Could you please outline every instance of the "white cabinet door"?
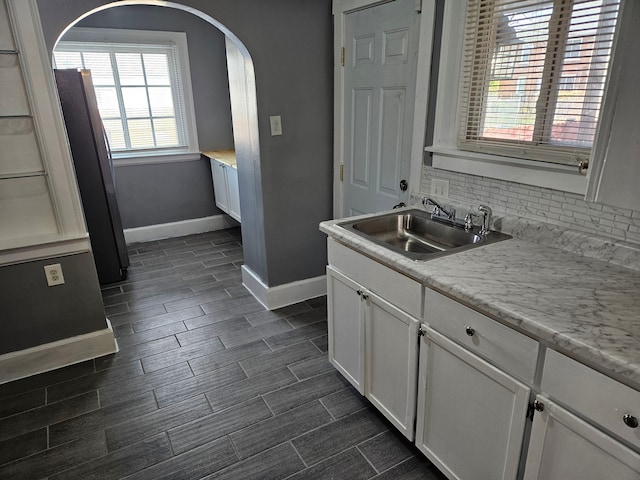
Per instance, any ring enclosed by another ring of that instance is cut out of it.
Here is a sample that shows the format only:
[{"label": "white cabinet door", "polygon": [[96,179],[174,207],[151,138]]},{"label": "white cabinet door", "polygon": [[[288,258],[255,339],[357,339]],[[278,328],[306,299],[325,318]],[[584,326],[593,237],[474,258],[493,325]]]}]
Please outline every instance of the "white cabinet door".
[{"label": "white cabinet door", "polygon": [[416,445],[433,463],[451,479],[468,480],[512,480],[516,478],[524,432],[530,389],[493,366],[434,331],[426,327],[427,334],[422,339],[420,348]]},{"label": "white cabinet door", "polygon": [[227,214],[229,210],[229,196],[226,178],[225,165],[215,159],[211,159],[211,166],[215,199],[217,207],[224,211]]},{"label": "white cabinet door", "polygon": [[564,480],[568,479],[593,480],[611,479],[620,480],[640,480],[640,454],[636,453],[552,402],[539,395],[537,399],[542,405],[544,410],[535,412],[525,471],[524,480]]},{"label": "white cabinet door", "polygon": [[328,295],[328,352],[329,360],[335,367],[360,393],[364,395],[364,311],[361,299],[362,291],[359,285],[330,267],[327,267]]},{"label": "white cabinet door", "polygon": [[365,291],[363,298],[366,312],[365,317],[365,396],[411,441],[414,437],[414,427],[416,396],[418,340],[417,334],[419,326],[419,321],[377,296]]},{"label": "white cabinet door", "polygon": [[237,170],[230,166],[226,168],[226,178],[228,190],[228,203],[229,209],[228,214],[233,218],[239,222],[241,221],[241,217],[239,193],[238,174]]}]

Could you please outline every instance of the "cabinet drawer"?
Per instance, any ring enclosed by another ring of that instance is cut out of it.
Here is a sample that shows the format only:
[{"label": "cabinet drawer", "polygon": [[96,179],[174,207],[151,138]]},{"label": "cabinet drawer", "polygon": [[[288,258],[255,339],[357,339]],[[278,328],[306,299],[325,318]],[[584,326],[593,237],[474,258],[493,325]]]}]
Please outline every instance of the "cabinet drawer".
[{"label": "cabinet drawer", "polygon": [[420,318],[421,314],[423,288],[420,283],[401,274],[329,238],[328,243],[328,262],[332,267],[359,283],[366,288],[382,297],[411,315]]},{"label": "cabinet drawer", "polygon": [[496,366],[528,383],[533,383],[536,368],[539,346],[538,342],[441,294],[427,288],[425,294],[424,321],[434,329],[445,335],[491,362]]},{"label": "cabinet drawer", "polygon": [[626,425],[623,417],[630,414],[640,421],[640,392],[633,389],[559,353],[549,349],[546,354],[541,387],[543,393],[568,407],[589,420],[632,444],[636,448],[640,449],[640,427],[633,428]]}]

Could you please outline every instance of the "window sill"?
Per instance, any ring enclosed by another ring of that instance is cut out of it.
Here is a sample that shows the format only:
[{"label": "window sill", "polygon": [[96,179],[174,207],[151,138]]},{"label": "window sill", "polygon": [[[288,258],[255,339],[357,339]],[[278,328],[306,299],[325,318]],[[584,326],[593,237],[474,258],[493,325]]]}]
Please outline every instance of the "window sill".
[{"label": "window sill", "polygon": [[154,152],[141,155],[130,156],[126,154],[113,155],[113,163],[114,167],[141,165],[156,164],[187,162],[201,160],[200,152],[168,153],[170,152]]},{"label": "window sill", "polygon": [[584,195],[587,187],[587,177],[579,174],[577,167],[500,156],[459,150],[457,148],[437,146],[427,146],[424,150],[433,154],[433,161],[432,166],[437,169],[446,170],[546,188]]}]

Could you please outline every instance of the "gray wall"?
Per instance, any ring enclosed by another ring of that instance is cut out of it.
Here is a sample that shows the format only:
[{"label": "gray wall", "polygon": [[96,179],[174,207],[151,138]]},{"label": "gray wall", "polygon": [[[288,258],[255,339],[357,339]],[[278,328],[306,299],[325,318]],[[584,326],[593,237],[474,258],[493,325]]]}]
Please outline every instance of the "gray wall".
[{"label": "gray wall", "polygon": [[[114,28],[186,32],[189,51],[189,58],[199,146],[201,151],[234,148],[225,52],[224,33],[192,14],[173,9],[140,5],[108,9],[89,16],[76,25],[81,27]],[[116,166],[117,195],[124,228],[130,228],[211,216],[223,213],[215,207],[209,162],[206,158],[197,161],[171,164],[131,166]],[[48,39],[49,50],[53,48],[54,39]]]},{"label": "gray wall", "polygon": [[[93,257],[89,252],[14,265],[0,268],[0,302],[3,320],[0,338],[0,354],[16,351],[59,340],[107,328]],[[57,263],[61,264],[66,284],[52,287],[47,286],[43,266]]]},{"label": "gray wall", "polygon": [[[265,260],[263,265],[247,265],[256,272],[266,271],[261,279],[270,287],[324,274],[326,262],[326,237],[318,231],[318,223],[331,217],[332,173],[333,79],[331,0],[218,0],[214,2],[203,0],[180,0],[182,4],[192,7],[212,16],[236,34],[251,54],[256,74],[260,151],[260,178],[262,189],[262,211],[257,214],[263,216]],[[77,17],[93,8],[109,2],[105,0],[40,0],[39,5],[47,44],[51,46],[61,31]],[[269,115],[282,115],[283,136],[271,137],[269,131]],[[244,235],[245,250],[253,248],[252,242],[261,242],[262,238],[252,238]]]},{"label": "gray wall", "polygon": [[215,203],[209,160],[150,165],[119,166],[116,170],[116,189],[119,206],[124,228],[131,228],[179,221],[188,218],[199,218],[222,213],[215,207]]}]

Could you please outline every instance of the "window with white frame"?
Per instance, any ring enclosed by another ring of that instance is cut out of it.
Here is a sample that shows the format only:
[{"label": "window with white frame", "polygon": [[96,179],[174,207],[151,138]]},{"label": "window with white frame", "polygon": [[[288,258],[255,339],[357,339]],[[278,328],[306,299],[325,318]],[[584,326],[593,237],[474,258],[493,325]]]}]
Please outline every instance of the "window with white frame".
[{"label": "window with white frame", "polygon": [[[198,151],[190,89],[186,56],[186,36],[172,32],[148,32],[107,29],[78,29],[69,37],[73,39],[60,41],[54,51],[55,68],[82,68],[91,70],[99,110],[112,152],[117,156],[130,156],[192,152]],[[77,41],[78,36],[85,40]]]},{"label": "window with white frame", "polygon": [[459,148],[463,150],[572,165],[589,156],[598,121],[619,8],[619,0],[468,0],[459,113]]}]

